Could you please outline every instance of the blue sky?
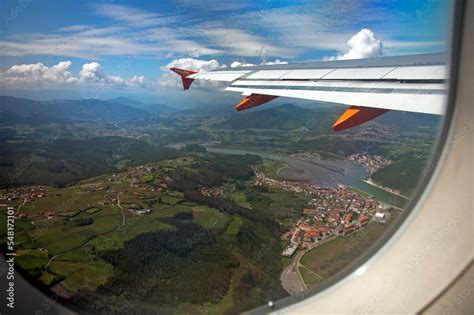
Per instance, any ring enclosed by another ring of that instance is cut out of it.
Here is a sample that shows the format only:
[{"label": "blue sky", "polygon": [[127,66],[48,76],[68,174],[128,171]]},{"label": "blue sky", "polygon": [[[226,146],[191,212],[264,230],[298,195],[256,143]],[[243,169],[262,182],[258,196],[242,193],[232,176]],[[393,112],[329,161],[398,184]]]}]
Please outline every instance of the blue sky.
[{"label": "blue sky", "polygon": [[[270,62],[296,62],[329,58],[369,57],[429,52],[446,50],[449,30],[450,3],[445,1],[349,1],[318,1],[312,0],[290,1],[267,0],[263,1],[185,0],[137,1],[121,1],[107,0],[91,2],[84,1],[2,0],[0,4],[2,17],[0,32],[0,87],[2,93],[37,95],[44,97],[96,97],[103,98],[126,94],[144,98],[188,102],[192,96],[209,93],[200,87],[184,96],[178,96],[179,81],[167,73],[166,65],[186,64],[195,67],[219,67],[240,64],[258,64]],[[371,46],[362,47],[362,53],[355,52],[356,48],[348,45],[348,41],[364,29],[371,31],[360,35],[355,40]]]}]

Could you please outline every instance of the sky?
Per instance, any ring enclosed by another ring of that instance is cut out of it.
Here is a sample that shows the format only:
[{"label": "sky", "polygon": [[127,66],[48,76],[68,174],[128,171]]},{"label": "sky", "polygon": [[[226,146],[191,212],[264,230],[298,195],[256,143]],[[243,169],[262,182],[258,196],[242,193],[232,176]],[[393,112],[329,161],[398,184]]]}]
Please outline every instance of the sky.
[{"label": "sky", "polygon": [[348,59],[443,51],[447,51],[451,3],[447,0],[402,1],[350,0],[333,1],[307,0],[269,0],[257,1],[195,0],[127,1],[103,0],[94,2],[65,0],[1,0],[0,5],[0,94],[40,99],[67,98],[111,98],[117,96],[128,96],[149,102],[187,105],[212,98],[214,102],[226,101],[224,94],[205,84],[198,84],[194,89],[181,93],[179,77],[169,72],[168,67],[176,66],[198,70],[207,70],[224,67],[337,59]]}]

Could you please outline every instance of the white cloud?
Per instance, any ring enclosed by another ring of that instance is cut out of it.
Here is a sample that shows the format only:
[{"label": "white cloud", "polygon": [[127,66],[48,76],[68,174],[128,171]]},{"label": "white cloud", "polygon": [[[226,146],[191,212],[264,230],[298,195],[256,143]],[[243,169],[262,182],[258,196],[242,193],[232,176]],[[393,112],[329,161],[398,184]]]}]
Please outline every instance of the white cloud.
[{"label": "white cloud", "polygon": [[185,56],[198,57],[204,55],[225,54],[224,50],[210,47],[204,42],[199,43],[195,40],[187,38],[188,36],[173,28],[161,27],[146,29],[133,29],[124,26],[98,27],[85,27],[79,26],[60,29],[56,32],[45,34],[38,33],[15,35],[0,41],[0,56],[52,55],[91,59],[99,59],[105,56],[168,56]]},{"label": "white cloud", "polygon": [[144,76],[133,76],[132,78],[128,80],[128,85],[131,86],[140,86],[144,84],[145,78]]},{"label": "white cloud", "polygon": [[[240,67],[244,67],[257,66],[256,64],[248,63],[244,61],[233,61],[230,66],[231,68]],[[273,65],[284,64],[288,64],[288,62],[284,61],[279,60],[281,59],[276,59],[273,61],[264,61],[259,64],[262,65]]]},{"label": "white cloud", "polygon": [[[232,18],[229,24],[245,30],[259,33],[263,31],[271,37],[271,43],[292,49],[295,55],[308,50],[317,49],[332,49],[337,50],[344,49],[345,43],[348,37],[346,32],[339,31],[345,29],[351,20],[347,17],[350,5],[349,4],[336,9],[331,9],[337,1],[332,1],[331,3],[327,3],[298,6],[293,6],[285,8],[272,8],[241,14]],[[351,12],[352,20],[355,13]],[[356,5],[355,1],[351,5]]]},{"label": "white cloud", "polygon": [[383,40],[383,46],[384,50],[387,50],[390,55],[401,55],[409,53],[422,53],[433,52],[446,51],[447,41],[405,41],[387,40]]},{"label": "white cloud", "polygon": [[90,25],[69,25],[71,26],[67,26],[59,28],[58,31],[65,32],[70,32],[83,31],[92,28],[92,26]]},{"label": "white cloud", "polygon": [[277,46],[271,43],[259,36],[251,33],[243,29],[233,28],[227,28],[223,25],[209,24],[201,27],[196,31],[198,35],[202,36],[213,44],[226,52],[226,54],[237,56],[254,57],[283,56],[293,56],[296,52],[295,50],[284,46]]},{"label": "white cloud", "polygon": [[139,27],[147,27],[165,24],[172,22],[174,18],[170,16],[166,16],[132,7],[128,6],[105,3],[96,6],[96,12],[103,16],[110,18],[119,22],[123,22],[130,26]]},{"label": "white cloud", "polygon": [[[162,86],[175,87],[181,87],[181,81],[180,77],[176,74],[171,72],[169,69],[174,67],[183,69],[196,71],[199,72],[203,72],[225,67],[227,65],[221,65],[218,61],[214,59],[210,60],[203,60],[191,58],[179,58],[172,61],[165,66],[159,68],[165,73],[160,77],[158,81],[158,85]],[[215,82],[208,82],[198,81],[193,83],[193,87],[201,87],[216,86],[219,84]]]},{"label": "white cloud", "polygon": [[202,45],[190,40],[185,40],[176,39],[172,40],[163,41],[163,47],[171,51],[177,52],[180,55],[187,55],[191,57],[196,58],[203,55],[208,55],[221,54],[224,52],[221,50],[213,49]]},{"label": "white cloud", "polygon": [[161,67],[161,70],[166,71],[170,68],[173,67],[196,71],[208,71],[223,67],[226,65],[221,65],[218,61],[214,59],[210,60],[202,60],[191,58],[179,58],[181,59],[176,59],[167,64],[165,67]]},{"label": "white cloud", "polygon": [[255,66],[255,64],[249,63],[239,61],[236,61],[232,62],[230,66],[231,68],[240,67],[244,67]]},{"label": "white cloud", "polygon": [[42,63],[14,65],[4,72],[0,74],[0,86],[9,86],[29,88],[62,87],[74,87],[99,86],[107,88],[122,87],[135,87],[142,86],[146,83],[144,76],[134,76],[129,79],[125,79],[119,76],[108,75],[100,64],[96,62],[87,63],[83,65],[78,75],[74,75],[70,70],[72,64],[71,61],[62,61],[50,67]]},{"label": "white cloud", "polygon": [[69,83],[67,84],[75,83],[78,81],[76,77],[75,78],[69,70],[71,65],[71,61],[62,61],[57,64],[49,67],[41,63],[16,65],[12,66],[2,77],[10,77],[12,81],[19,82],[31,80],[34,81],[42,81],[45,83]]},{"label": "white cloud", "polygon": [[125,79],[119,76],[115,76],[106,74],[103,68],[99,63],[95,62],[83,64],[81,71],[79,73],[79,78],[81,82],[93,83],[97,83],[114,86],[140,86],[144,85],[145,81],[144,76],[136,76],[136,75],[129,79]]},{"label": "white cloud", "polygon": [[92,63],[87,63],[82,66],[82,69],[79,74],[81,81],[90,82],[95,82],[106,81],[107,77],[103,71],[102,67],[99,63],[95,62],[90,62]]},{"label": "white cloud", "polygon": [[261,65],[273,65],[284,64],[288,64],[288,62],[279,60],[280,59],[277,59],[273,61],[262,62]]},{"label": "white cloud", "polygon": [[371,30],[366,28],[361,30],[350,39],[347,43],[349,47],[349,51],[347,53],[334,57],[330,57],[331,60],[338,59],[336,60],[350,59],[373,58],[382,56],[383,52],[383,44],[381,40],[379,40]]},{"label": "white cloud", "polygon": [[59,56],[63,56],[90,59],[106,55],[131,55],[146,54],[149,49],[141,45],[136,45],[129,41],[119,39],[115,37],[94,37],[76,34],[70,35],[50,35],[36,34],[26,38],[6,40],[0,41],[1,50],[0,55],[7,56],[21,56],[36,55]]}]

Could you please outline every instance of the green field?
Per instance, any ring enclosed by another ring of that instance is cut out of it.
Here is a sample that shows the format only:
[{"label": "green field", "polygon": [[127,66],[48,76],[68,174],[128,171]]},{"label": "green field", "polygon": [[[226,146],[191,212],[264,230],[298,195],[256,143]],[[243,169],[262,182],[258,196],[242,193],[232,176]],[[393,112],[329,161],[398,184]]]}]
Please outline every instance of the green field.
[{"label": "green field", "polygon": [[281,177],[279,174],[280,169],[285,168],[283,167],[289,166],[288,165],[282,162],[277,161],[268,159],[263,159],[261,164],[257,169],[258,171],[263,173],[267,176],[274,179],[281,179]]},{"label": "green field", "polygon": [[229,218],[230,217],[215,209],[204,206],[195,206],[191,207],[193,216],[194,217],[193,221],[199,224],[205,228],[209,230],[210,229],[217,229],[217,230],[225,228],[226,224],[229,222]]},{"label": "green field", "polygon": [[303,266],[299,266],[298,269],[301,276],[305,284],[308,288],[318,284],[324,281],[325,280],[310,270]]},{"label": "green field", "polygon": [[366,228],[349,236],[342,236],[307,252],[300,260],[301,264],[320,276],[325,279],[328,278],[349,265],[364,253],[368,249],[375,244],[378,239],[382,236],[387,229],[396,219],[398,213],[394,210],[388,223],[383,223],[373,222]]},{"label": "green field", "polygon": [[90,208],[86,210],[84,211],[89,214],[93,214],[102,210],[101,208],[93,207],[91,208]]},{"label": "green field", "polygon": [[25,255],[26,256],[21,256],[17,257],[16,261],[18,265],[19,266],[23,269],[28,270],[40,269],[44,268],[44,267],[48,261],[48,257],[39,257],[35,256]]},{"label": "green field", "polygon": [[53,274],[65,276],[65,280],[61,282],[62,287],[68,291],[74,293],[81,289],[95,290],[100,285],[104,284],[113,273],[113,266],[101,260],[97,261],[83,262],[85,261],[58,261],[50,262],[49,269]]}]

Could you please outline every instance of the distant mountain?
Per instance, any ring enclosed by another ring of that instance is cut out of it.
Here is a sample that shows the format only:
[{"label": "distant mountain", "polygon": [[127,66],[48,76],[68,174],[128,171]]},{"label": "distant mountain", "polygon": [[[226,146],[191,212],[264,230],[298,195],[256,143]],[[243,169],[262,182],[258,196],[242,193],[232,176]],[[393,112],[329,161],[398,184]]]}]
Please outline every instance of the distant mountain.
[{"label": "distant mountain", "polygon": [[154,115],[161,116],[167,116],[180,110],[164,104],[149,104],[151,105],[147,105],[144,107],[142,109]]},{"label": "distant mountain", "polygon": [[442,122],[443,117],[438,115],[434,115],[419,113],[410,112],[394,111],[390,111],[376,119],[377,122],[393,126],[401,129],[410,130],[417,129],[421,127],[426,127],[437,128]]},{"label": "distant mountain", "polygon": [[[292,104],[287,104],[276,107],[265,106],[264,109],[237,112],[233,111],[233,115],[214,126],[224,129],[272,129],[289,130],[304,127],[316,133],[331,130],[333,124],[337,119],[348,107],[335,105],[318,106],[314,108],[296,106]],[[426,132],[437,128],[442,122],[442,117],[437,115],[433,115],[409,112],[394,111],[390,111],[385,114],[373,120],[373,121],[396,128],[406,130],[426,130]]]},{"label": "distant mountain", "polygon": [[33,124],[56,123],[67,123],[77,121],[94,121],[117,122],[122,122],[135,119],[145,118],[150,115],[143,110],[129,106],[117,103],[113,103],[94,99],[74,100],[33,101],[33,100],[4,96],[0,96],[0,123],[9,124]]},{"label": "distant mountain", "polygon": [[286,104],[273,108],[254,111],[237,113],[231,117],[216,125],[216,127],[226,129],[273,129],[288,130],[297,129],[302,127],[314,129],[314,128],[328,130],[330,129],[332,123],[337,116],[337,111],[330,108],[319,108],[314,110],[300,107],[290,104]]},{"label": "distant mountain", "polygon": [[211,104],[204,106],[199,106],[182,110],[177,111],[171,114],[172,116],[179,117],[204,117],[229,116],[236,113],[234,106],[227,104],[223,104]]},{"label": "distant mountain", "polygon": [[[202,105],[197,105],[193,107],[184,109],[174,113],[173,116],[186,117],[225,117],[227,118],[235,115],[239,115],[243,114],[236,111],[235,106],[239,101],[232,100],[228,101],[226,101],[215,103],[210,102],[204,106]],[[242,113],[249,113],[261,111],[263,110],[274,109],[286,104],[277,103],[273,102],[269,102],[268,104],[250,109]],[[316,103],[317,108],[320,108],[321,104]],[[316,107],[307,105],[309,108],[313,109]],[[298,105],[297,107],[302,108],[306,108],[303,106]],[[323,108],[327,108],[327,104],[326,106]]]},{"label": "distant mountain", "polygon": [[146,104],[137,100],[132,99],[127,97],[119,97],[108,100],[110,102],[117,103],[130,106],[144,110],[151,114],[161,116],[166,116],[179,110],[175,108],[164,104]]},{"label": "distant mountain", "polygon": [[140,109],[147,106],[148,105],[144,103],[134,99],[127,97],[117,97],[105,101],[108,101],[106,102],[116,103],[129,106],[135,107]]}]

